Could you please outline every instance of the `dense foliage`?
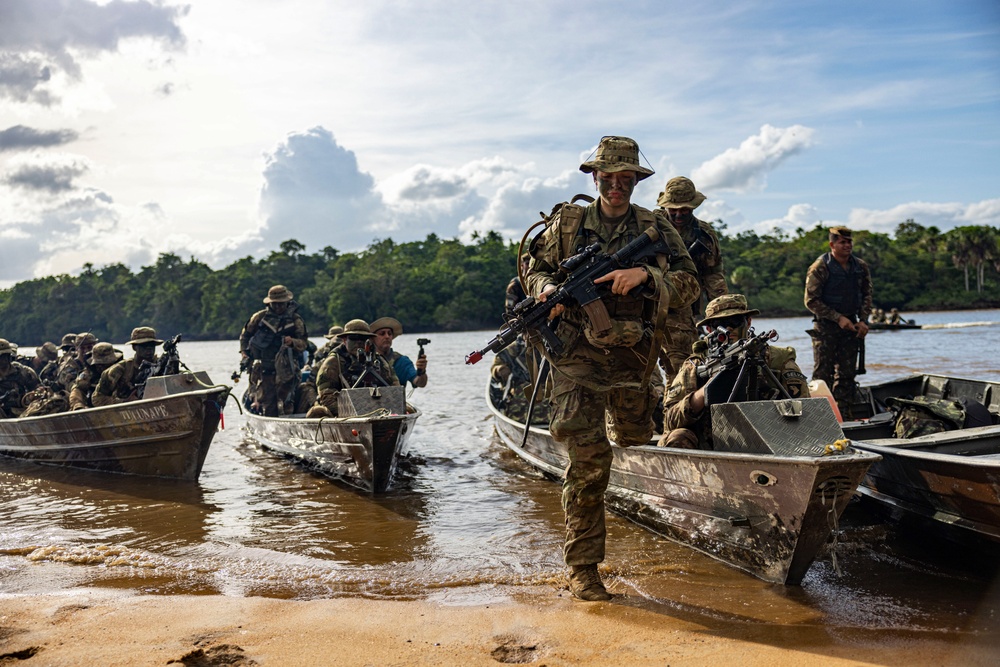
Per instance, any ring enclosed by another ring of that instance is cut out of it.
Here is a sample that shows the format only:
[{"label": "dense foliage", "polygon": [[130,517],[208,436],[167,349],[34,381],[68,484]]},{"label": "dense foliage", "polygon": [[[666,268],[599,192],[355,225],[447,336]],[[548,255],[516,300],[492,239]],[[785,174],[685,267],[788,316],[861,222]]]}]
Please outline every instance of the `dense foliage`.
[{"label": "dense foliage", "polygon": [[[200,261],[164,254],[136,274],[120,263],[97,269],[88,264],[78,276],[63,275],[24,281],[0,292],[0,336],[27,346],[58,339],[66,332],[92,331],[101,341],[126,342],[134,325],[153,325],[162,337],[182,332],[186,338],[236,338],[249,315],[263,307],[262,300],[271,284],[284,284],[294,292],[311,335],[319,336],[333,323],[391,315],[402,321],[409,332],[485,329],[499,327],[505,288],[515,270],[516,245],[491,232],[469,245],[431,235],[422,241],[398,244],[389,239],[376,241],[362,252],[342,254],[329,246],[311,255],[301,243],[290,239],[264,259],[243,258],[216,272]],[[1000,230],[988,226],[962,227],[945,233],[909,220],[899,225],[894,235],[856,231],[855,252],[871,264],[877,306],[905,311],[1000,306]],[[727,236],[724,223],[717,222],[730,289],[748,294],[752,306],[771,316],[806,314],[802,301],[805,272],[811,262],[827,248],[827,232],[822,228],[761,236],[749,231]]]}]

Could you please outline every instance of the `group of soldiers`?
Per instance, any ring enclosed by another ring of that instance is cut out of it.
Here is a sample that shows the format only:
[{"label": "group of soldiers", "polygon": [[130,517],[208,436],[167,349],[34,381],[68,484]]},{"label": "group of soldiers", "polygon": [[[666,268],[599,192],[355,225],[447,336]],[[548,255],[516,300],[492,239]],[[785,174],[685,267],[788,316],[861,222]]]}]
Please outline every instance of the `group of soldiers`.
[{"label": "group of soldiers", "polygon": [[309,341],[307,330],[291,291],[283,285],[274,285],[263,300],[266,307],[254,313],[244,326],[240,335],[241,369],[249,371],[250,386],[246,394],[247,407],[258,414],[276,416],[305,413],[309,417],[337,416],[339,391],[357,386],[404,386],[408,383],[415,388],[427,386],[427,356],[421,351],[415,363],[392,348],[393,340],[403,334],[403,325],[393,317],[379,317],[370,324],[361,319],[352,319],[342,326],[333,325],[324,336],[328,342],[319,349]]},{"label": "group of soldiers", "polygon": [[[712,332],[715,345],[729,346],[748,336],[754,314],[743,295],[728,293],[718,238],[711,225],[693,215],[706,198],[688,177],[671,177],[657,199],[658,208],[652,211],[630,203],[636,184],[655,172],[640,164],[638,144],[628,137],[603,137],[592,159],[580,164],[580,171],[592,175],[598,197],[585,207],[570,203],[557,206],[522,258],[519,274],[507,288],[507,312],[529,295],[543,303],[568,276],[561,262],[596,243],[604,253],[615,253],[652,228],[669,248],[636,266],[618,268],[594,281],[608,289],[600,298],[611,320],[599,328],[580,304],[556,304],[550,311],[550,326],[561,345],[562,353],[520,341],[496,358],[491,373],[495,383],[508,386],[503,410],[524,410],[528,390],[509,392],[513,377],[524,386],[538,379],[546,362],[551,366],[544,389],[550,434],[566,448],[569,459],[562,494],[566,530],[564,551],[572,595],[590,601],[610,599],[596,564],[604,560],[606,538],[604,500],[612,462],[611,438],[622,447],[648,444],[658,423],[657,406],[662,406],[661,446],[712,449],[712,440],[705,393],[706,379],[696,372],[710,350],[698,331]],[[829,231],[829,250],[809,268],[804,302],[814,316],[813,341],[815,364],[813,379],[825,381],[846,414],[853,398],[858,347],[866,334],[871,308],[871,281],[867,265],[854,255],[851,230],[837,226]],[[768,345],[763,348],[763,363],[753,371],[777,379],[777,383],[753,382],[761,391],[754,399],[810,397],[809,384],[795,360],[794,348]]]},{"label": "group of soldiers", "polygon": [[146,379],[155,372],[156,346],[163,344],[152,327],[138,327],[133,329],[129,342],[135,352],[133,358],[127,360],[111,343],[99,341],[93,333],[67,334],[62,337],[60,347],[49,341],[36,348],[34,356],[17,356],[17,346],[4,339],[0,339],[0,418],[27,417],[115,404],[141,398]]}]

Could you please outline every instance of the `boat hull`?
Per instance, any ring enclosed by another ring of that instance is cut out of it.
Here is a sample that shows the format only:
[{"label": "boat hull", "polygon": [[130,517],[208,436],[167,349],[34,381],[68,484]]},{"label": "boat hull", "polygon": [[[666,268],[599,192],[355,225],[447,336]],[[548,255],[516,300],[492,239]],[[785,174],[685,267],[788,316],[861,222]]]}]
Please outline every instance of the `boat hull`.
[{"label": "boat hull", "polygon": [[389,490],[399,459],[405,454],[409,438],[420,412],[415,410],[402,414],[383,414],[334,418],[309,419],[301,415],[284,417],[266,417],[254,414],[247,414],[244,428],[248,438],[269,450],[296,458],[325,475],[369,493],[382,493]]},{"label": "boat hull", "polygon": [[[200,474],[211,443],[218,428],[221,412],[230,391],[225,385],[212,387],[203,373],[195,384],[184,380],[192,374],[181,374],[172,388],[149,392],[144,400],[91,409],[0,421],[0,455],[44,464],[106,472],[194,481]],[[167,378],[150,378],[162,381]]]},{"label": "boat hull", "polygon": [[[786,456],[771,454],[691,450],[658,447],[653,444],[628,448],[613,446],[614,456],[606,501],[609,508],[636,523],[771,583],[798,585],[821,548],[825,544],[866,470],[879,457],[862,451],[832,456]],[[568,462],[567,452],[545,428],[532,427],[523,445],[524,425],[507,417],[491,405],[498,434],[506,445],[531,465],[556,478],[562,478]]]}]

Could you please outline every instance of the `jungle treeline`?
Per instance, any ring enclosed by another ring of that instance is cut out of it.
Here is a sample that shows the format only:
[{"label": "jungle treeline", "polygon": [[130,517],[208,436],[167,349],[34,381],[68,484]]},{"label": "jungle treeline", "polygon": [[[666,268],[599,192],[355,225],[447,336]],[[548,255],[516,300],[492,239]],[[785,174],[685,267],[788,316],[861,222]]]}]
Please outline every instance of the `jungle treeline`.
[{"label": "jungle treeline", "polygon": [[[403,322],[408,333],[491,329],[500,326],[506,286],[516,270],[517,245],[492,232],[475,237],[470,244],[429,235],[425,240],[405,243],[379,239],[359,253],[341,253],[329,246],[311,255],[297,240],[288,240],[262,260],[246,257],[216,271],[197,259],[162,253],[154,264],[134,272],[120,262],[99,268],[87,264],[79,275],[59,275],[24,281],[0,292],[0,337],[25,346],[60,340],[63,333],[91,331],[100,339],[123,344],[134,326],[152,325],[161,337],[182,333],[185,339],[235,339],[250,314],[263,307],[262,300],[271,285],[283,284],[293,291],[311,336],[323,335],[331,324],[390,315]],[[893,235],[855,231],[855,253],[871,265],[876,307],[900,309],[906,314],[922,310],[1000,307],[1000,228],[970,225],[945,232],[908,220],[898,225]],[[805,315],[803,289],[806,269],[827,247],[827,232],[824,227],[760,235],[751,231],[728,235],[724,222],[716,221],[730,290],[744,293],[763,316]]]}]

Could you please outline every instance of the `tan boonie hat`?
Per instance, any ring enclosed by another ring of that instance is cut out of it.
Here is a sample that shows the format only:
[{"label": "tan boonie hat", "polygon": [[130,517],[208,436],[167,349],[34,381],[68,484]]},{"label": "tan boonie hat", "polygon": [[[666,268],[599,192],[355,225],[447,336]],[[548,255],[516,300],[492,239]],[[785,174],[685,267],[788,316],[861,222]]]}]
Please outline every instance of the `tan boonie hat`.
[{"label": "tan boonie hat", "polygon": [[114,348],[110,343],[102,342],[95,345],[89,356],[89,363],[96,365],[111,365],[116,363],[124,357],[123,353]]},{"label": "tan boonie hat", "polygon": [[324,335],[324,338],[331,339],[336,337],[344,333],[344,327],[337,325],[333,325],[328,331],[328,333]]},{"label": "tan boonie hat", "polygon": [[761,313],[756,309],[748,309],[746,297],[741,294],[726,294],[715,298],[706,306],[706,317],[697,323],[698,327],[704,326],[711,321],[737,315],[752,316]]},{"label": "tan boonie hat", "polygon": [[844,226],[837,226],[829,228],[829,235],[831,242],[837,237],[841,237],[852,241],[852,230]]},{"label": "tan boonie hat", "polygon": [[132,345],[137,345],[150,343],[154,343],[158,345],[164,342],[156,337],[156,333],[154,329],[150,327],[137,327],[132,330],[130,340],[127,342]]},{"label": "tan boonie hat", "polygon": [[360,319],[353,319],[345,324],[344,328],[343,335],[348,336],[353,335],[374,336],[366,322]]},{"label": "tan boonie hat", "polygon": [[264,304],[286,302],[293,300],[293,293],[283,285],[275,285],[270,288],[267,296],[263,300]]},{"label": "tan boonie hat", "polygon": [[369,329],[374,333],[384,328],[390,328],[393,332],[394,337],[400,336],[403,332],[402,324],[394,318],[390,317],[381,317],[372,322]]},{"label": "tan boonie hat", "polygon": [[706,198],[703,194],[697,191],[694,184],[690,179],[681,176],[672,178],[667,182],[664,191],[660,193],[657,202],[658,206],[667,209],[689,208],[694,209],[701,205]]},{"label": "tan boonie hat", "polygon": [[639,162],[639,148],[636,142],[628,137],[612,136],[605,136],[601,140],[593,159],[580,165],[580,171],[587,173],[598,171],[612,173],[626,171],[636,172],[638,182],[656,173],[652,170],[641,166]]},{"label": "tan boonie hat", "polygon": [[58,349],[53,342],[46,341],[43,345],[36,348],[36,356],[50,360],[54,360],[58,358]]},{"label": "tan boonie hat", "polygon": [[12,356],[16,355],[17,350],[17,346],[11,343],[5,339],[0,339],[0,356],[6,355],[10,355]]},{"label": "tan boonie hat", "polygon": [[74,349],[76,341],[76,334],[68,333],[63,336],[61,340],[60,349],[67,350]]},{"label": "tan boonie hat", "polygon": [[78,334],[75,337],[75,347],[79,348],[88,344],[92,346],[98,342],[97,337],[91,333],[87,332]]}]

